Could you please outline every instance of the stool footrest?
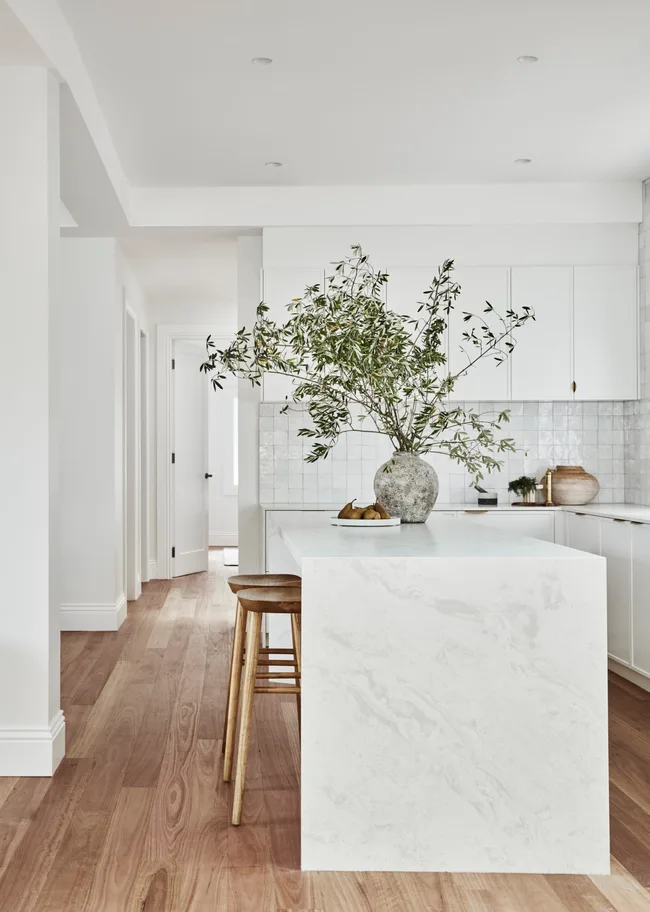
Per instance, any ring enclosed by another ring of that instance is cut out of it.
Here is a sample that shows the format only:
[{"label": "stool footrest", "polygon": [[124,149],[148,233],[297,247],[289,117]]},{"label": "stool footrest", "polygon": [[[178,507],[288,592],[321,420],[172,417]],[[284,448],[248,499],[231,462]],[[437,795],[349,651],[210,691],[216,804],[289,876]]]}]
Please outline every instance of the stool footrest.
[{"label": "stool footrest", "polygon": [[301,692],[299,687],[291,686],[278,686],[276,687],[255,687],[254,692],[257,694],[288,694],[299,695]]},{"label": "stool footrest", "polygon": [[299,672],[256,672],[256,678],[266,679],[287,678],[295,679],[299,678]]}]

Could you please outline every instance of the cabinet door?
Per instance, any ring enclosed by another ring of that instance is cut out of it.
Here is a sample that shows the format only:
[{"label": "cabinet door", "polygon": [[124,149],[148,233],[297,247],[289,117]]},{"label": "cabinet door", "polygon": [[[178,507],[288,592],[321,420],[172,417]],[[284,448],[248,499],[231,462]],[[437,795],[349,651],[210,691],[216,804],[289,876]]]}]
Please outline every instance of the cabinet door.
[{"label": "cabinet door", "polygon": [[513,267],[511,271],[511,305],[514,312],[521,313],[525,305],[535,310],[535,320],[530,320],[516,332],[516,346],[511,357],[512,401],[531,400],[566,400],[572,398],[572,267]]},{"label": "cabinet door", "polygon": [[[418,308],[426,300],[424,292],[431,286],[433,278],[437,275],[438,266],[405,268],[401,267],[387,270],[389,276],[386,293],[386,298],[389,309],[399,314],[414,318],[422,317],[424,311],[418,314]],[[448,359],[448,334],[446,331],[441,341],[441,352]],[[442,378],[448,372],[448,363],[440,367],[439,374]]]},{"label": "cabinet door", "polygon": [[632,553],[633,557],[632,572],[632,603],[633,621],[632,626],[633,634],[632,665],[641,672],[650,676],[650,525],[638,525],[632,524]]},{"label": "cabinet door", "polygon": [[631,652],[632,554],[631,523],[601,518],[601,553],[607,560],[607,604],[608,626],[608,651],[611,657],[627,665],[631,663]]},{"label": "cabinet door", "polygon": [[522,510],[522,512],[482,512],[471,510],[459,513],[459,519],[498,530],[513,535],[526,536],[550,542],[554,542],[554,511],[548,511]]},{"label": "cabinet door", "polygon": [[600,518],[584,514],[565,512],[565,523],[566,545],[571,548],[597,555],[601,554],[600,541]]},{"label": "cabinet door", "polygon": [[638,397],[637,369],[637,270],[634,266],[611,267],[574,267],[574,354],[576,391],[575,398],[597,400],[634,399]]},{"label": "cabinet door", "polygon": [[[509,271],[507,267],[459,267],[453,275],[461,287],[461,293],[450,316],[449,329],[449,357],[450,371],[455,374],[476,357],[479,351],[476,347],[463,341],[462,334],[469,327],[463,320],[463,313],[470,312],[484,318],[492,331],[496,334],[502,333],[503,326],[494,314],[484,314],[486,300],[504,317],[509,305]],[[469,369],[468,373],[460,378],[451,397],[454,401],[463,400],[501,401],[509,399],[509,360],[499,364],[491,356],[487,356]]]},{"label": "cabinet door", "polygon": [[[286,309],[291,300],[302,296],[306,287],[318,284],[322,290],[324,281],[324,270],[316,268],[268,268],[263,271],[263,299],[269,308],[268,316],[279,323],[285,323],[289,316]],[[295,383],[288,378],[270,374],[263,377],[263,401],[283,402],[286,396],[290,396]]]}]

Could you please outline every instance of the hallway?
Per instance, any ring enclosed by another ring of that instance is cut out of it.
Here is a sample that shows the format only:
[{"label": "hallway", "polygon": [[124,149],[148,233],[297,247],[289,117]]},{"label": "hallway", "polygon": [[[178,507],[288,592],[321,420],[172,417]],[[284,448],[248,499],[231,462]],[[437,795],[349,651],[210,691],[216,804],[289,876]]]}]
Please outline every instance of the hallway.
[{"label": "hallway", "polygon": [[294,698],[258,699],[244,810],[244,826],[229,827],[229,788],[221,782],[221,737],[234,600],[228,589],[220,551],[212,551],[210,573],[145,584],[143,597],[129,605],[128,619],[117,633],[64,633],[62,640],[62,687],[68,737],[67,756],[53,779],[0,779],[0,909],[16,912],[263,912],[502,912],[640,912],[650,907],[650,698],[616,676],[610,686],[613,877],[576,877],[410,874],[299,873],[299,749]]}]

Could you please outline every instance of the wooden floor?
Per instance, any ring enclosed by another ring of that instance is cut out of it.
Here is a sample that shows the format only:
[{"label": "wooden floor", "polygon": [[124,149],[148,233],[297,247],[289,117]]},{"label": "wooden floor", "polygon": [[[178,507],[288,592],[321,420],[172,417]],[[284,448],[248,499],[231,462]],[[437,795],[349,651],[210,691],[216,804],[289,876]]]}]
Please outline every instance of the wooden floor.
[{"label": "wooden floor", "polygon": [[66,633],[62,643],[62,690],[68,737],[68,755],[53,779],[0,779],[0,911],[7,912],[206,912],[280,912],[494,912],[650,912],[650,764],[650,695],[615,677],[611,683],[612,876],[601,877],[299,873],[298,737],[294,698],[259,697],[242,827],[228,827],[230,791],[220,780],[221,734],[234,600],[227,589],[219,552],[212,552],[212,573],[146,585],[143,597],[129,606],[128,619],[118,633]]}]

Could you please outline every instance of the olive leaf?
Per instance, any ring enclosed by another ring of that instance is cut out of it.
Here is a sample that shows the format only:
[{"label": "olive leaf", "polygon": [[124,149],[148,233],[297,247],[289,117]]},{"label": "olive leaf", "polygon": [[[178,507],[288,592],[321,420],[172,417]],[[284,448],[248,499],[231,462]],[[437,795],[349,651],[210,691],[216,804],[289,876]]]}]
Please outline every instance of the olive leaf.
[{"label": "olive leaf", "polygon": [[501,365],[516,347],[513,332],[535,317],[531,308],[524,307],[521,315],[509,308],[502,317],[487,300],[481,316],[463,310],[462,350],[467,363],[453,373],[448,369],[445,340],[448,323],[462,290],[453,280],[454,260],[445,260],[422,295],[415,318],[393,312],[386,304],[387,272],[375,270],[359,245],[353,245],[349,255],[336,264],[324,287],[313,285],[287,303],[287,321],[282,324],[270,319],[268,305],[260,302],[254,327],[240,329],[229,346],[219,350],[209,337],[206,343],[207,360],[200,366],[217,389],[230,374],[259,386],[265,373],[287,376],[295,381],[291,397],[286,397],[285,412],[294,403],[306,407],[312,426],[300,428],[298,435],[314,441],[306,459],[310,463],[327,457],[341,435],[352,431],[387,435],[396,451],[417,454],[442,453],[464,466],[477,482],[502,466],[496,456],[515,449],[512,438],[501,436],[501,426],[509,421],[509,411],[492,416],[448,402],[458,380],[486,357]]}]

